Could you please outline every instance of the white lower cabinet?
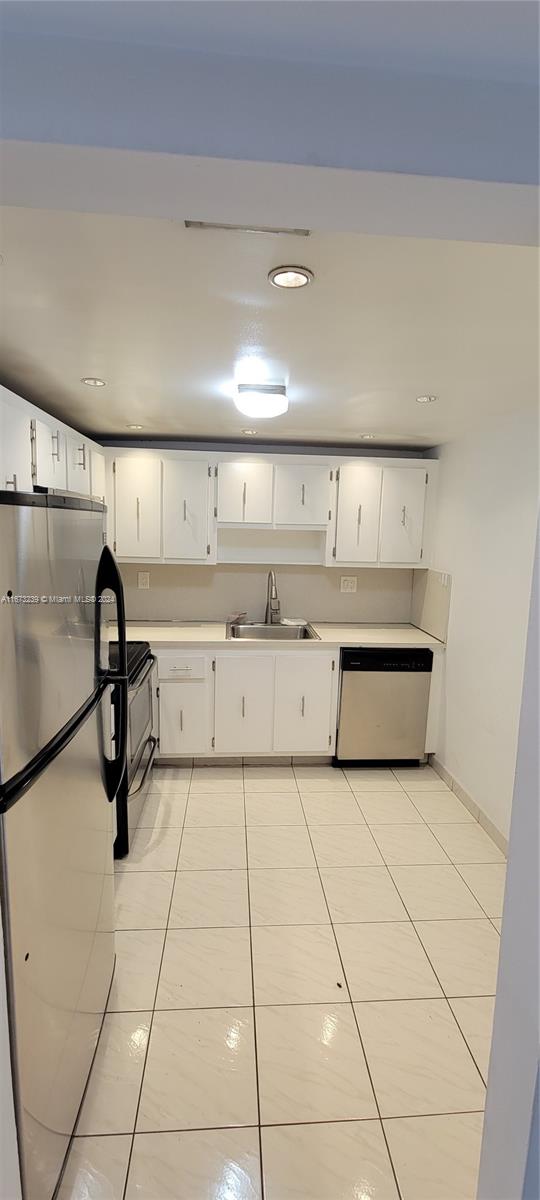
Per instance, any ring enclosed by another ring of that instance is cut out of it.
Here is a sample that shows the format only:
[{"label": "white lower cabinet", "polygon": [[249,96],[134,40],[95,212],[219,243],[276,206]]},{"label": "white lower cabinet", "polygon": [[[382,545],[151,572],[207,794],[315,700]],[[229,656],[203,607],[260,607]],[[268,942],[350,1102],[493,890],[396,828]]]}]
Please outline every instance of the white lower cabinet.
[{"label": "white lower cabinet", "polygon": [[275,683],[274,750],[289,754],[302,753],[328,753],[333,741],[334,732],[331,727],[333,686],[336,666],[336,657],[307,653],[276,655]]},{"label": "white lower cabinet", "polygon": [[273,747],[274,683],[274,656],[248,653],[244,655],[235,653],[228,656],[217,656],[215,662],[215,752],[245,754],[270,752]]},{"label": "white lower cabinet", "polygon": [[181,679],[159,680],[159,749],[161,755],[207,755],[211,747],[211,695],[208,679]]}]

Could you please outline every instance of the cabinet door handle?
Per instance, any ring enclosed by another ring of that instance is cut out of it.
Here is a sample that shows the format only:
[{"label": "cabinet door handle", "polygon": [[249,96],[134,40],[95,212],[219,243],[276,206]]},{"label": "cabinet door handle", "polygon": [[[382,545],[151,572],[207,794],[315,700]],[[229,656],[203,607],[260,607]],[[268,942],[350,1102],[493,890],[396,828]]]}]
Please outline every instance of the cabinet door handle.
[{"label": "cabinet door handle", "polygon": [[185,523],[187,519],[187,503],[185,499],[184,498],[183,505],[183,519]]},{"label": "cabinet door handle", "polygon": [[241,705],[242,713],[242,718],[245,718],[245,697],[243,694],[242,699],[242,707]]},{"label": "cabinet door handle", "polygon": [[301,715],[303,719],[305,715],[305,697],[306,696],[302,695],[301,702]]},{"label": "cabinet door handle", "polygon": [[406,522],[407,510],[405,504],[402,508],[402,513],[401,522],[402,526],[406,526]]},{"label": "cabinet door handle", "polygon": [[243,483],[242,504],[243,510],[243,519],[245,519],[245,514],[247,498],[247,483],[245,480]]},{"label": "cabinet door handle", "polygon": [[78,449],[80,457],[77,465],[86,471],[86,444],[83,443]]},{"label": "cabinet door handle", "polygon": [[183,709],[180,709],[180,732],[183,733]]},{"label": "cabinet door handle", "polygon": [[6,478],[6,490],[11,489],[17,492],[17,476],[15,472],[11,479]]},{"label": "cabinet door handle", "polygon": [[140,499],[138,495],[136,498],[136,511],[137,533],[137,540],[140,540]]},{"label": "cabinet door handle", "polygon": [[357,519],[357,543],[359,542],[360,530],[362,518],[362,506],[361,502],[358,506]]},{"label": "cabinet door handle", "polygon": [[302,483],[301,488],[301,500],[302,506],[305,506],[305,485],[306,484]]},{"label": "cabinet door handle", "polygon": [[51,434],[52,446],[52,458],[57,460],[59,463],[60,459],[59,436],[60,436],[58,431]]}]

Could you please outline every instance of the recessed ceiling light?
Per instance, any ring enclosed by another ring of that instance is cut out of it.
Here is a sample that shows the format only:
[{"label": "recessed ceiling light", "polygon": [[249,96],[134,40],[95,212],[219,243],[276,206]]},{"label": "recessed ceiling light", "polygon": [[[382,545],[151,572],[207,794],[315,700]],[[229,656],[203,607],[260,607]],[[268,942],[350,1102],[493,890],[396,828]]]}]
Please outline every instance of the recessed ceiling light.
[{"label": "recessed ceiling light", "polygon": [[257,430],[255,429],[242,429],[241,431],[243,435],[248,436],[256,436],[257,434]]},{"label": "recessed ceiling light", "polygon": [[374,440],[375,436],[375,435],[371,433],[361,434],[361,440]]},{"label": "recessed ceiling light", "polygon": [[424,395],[416,397],[416,402],[422,404],[426,404],[438,401],[438,396],[433,394],[427,394],[429,395]]},{"label": "recessed ceiling light", "polygon": [[238,384],[235,405],[240,412],[251,417],[270,418],[281,415],[288,410],[288,403],[285,386],[270,384]]},{"label": "recessed ceiling light", "polygon": [[140,424],[128,424],[126,427],[131,430],[142,430],[143,428],[144,427]]},{"label": "recessed ceiling light", "polygon": [[96,377],[83,377],[81,380],[82,383],[90,387],[102,387],[106,386],[106,381],[100,378]]},{"label": "recessed ceiling light", "polygon": [[285,265],[273,269],[269,272],[268,279],[271,284],[277,287],[287,289],[294,289],[304,287],[314,280],[313,272],[307,268],[300,266],[289,266]]}]

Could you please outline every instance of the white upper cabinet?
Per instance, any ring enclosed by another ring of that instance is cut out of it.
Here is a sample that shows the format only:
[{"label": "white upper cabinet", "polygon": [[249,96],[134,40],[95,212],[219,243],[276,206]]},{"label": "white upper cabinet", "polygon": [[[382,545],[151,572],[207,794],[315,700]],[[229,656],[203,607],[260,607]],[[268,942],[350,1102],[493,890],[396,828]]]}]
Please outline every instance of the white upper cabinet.
[{"label": "white upper cabinet", "polygon": [[10,490],[28,492],[32,492],[31,428],[29,414],[6,402],[0,402],[0,490]]},{"label": "white upper cabinet", "polygon": [[218,522],[241,524],[272,524],[273,481],[274,469],[273,464],[245,461],[241,459],[237,461],[220,463],[218,469],[218,489],[217,516]]},{"label": "white upper cabinet", "polygon": [[208,543],[209,467],[207,462],[164,459],[163,465],[163,555],[165,559],[206,561],[209,552]]},{"label": "white upper cabinet", "polygon": [[104,502],[105,501],[106,487],[105,458],[103,453],[93,448],[90,451],[90,494],[94,497]]},{"label": "white upper cabinet", "polygon": [[422,546],[426,492],[426,468],[400,467],[389,466],[383,469],[379,561],[385,563],[419,563],[422,556]]},{"label": "white upper cabinet", "polygon": [[67,485],[66,436],[62,429],[47,422],[37,418],[32,422],[33,428],[33,459],[35,483],[40,486],[65,490]]},{"label": "white upper cabinet", "polygon": [[264,753],[272,750],[273,738],[274,692],[274,658],[250,653],[245,655],[236,653],[230,656],[217,656],[215,669],[215,751],[243,754],[248,753]]},{"label": "white upper cabinet", "polygon": [[159,559],[161,555],[161,460],[147,455],[118,457],[115,461],[115,550],[119,557],[142,559]]},{"label": "white upper cabinet", "polygon": [[90,470],[89,447],[81,435],[73,434],[67,434],[66,439],[67,473],[67,487],[68,491],[86,495],[90,495]]},{"label": "white upper cabinet", "polygon": [[329,518],[329,493],[330,475],[328,467],[308,465],[275,465],[275,494],[274,517],[276,525],[326,526]]},{"label": "white upper cabinet", "polygon": [[274,740],[274,750],[286,753],[328,753],[333,741],[331,726],[333,667],[335,660],[330,656],[305,653],[299,654],[287,654],[276,656]]},{"label": "white upper cabinet", "polygon": [[336,562],[357,563],[377,562],[378,550],[382,470],[380,466],[364,461],[350,461],[340,466],[338,491],[335,554]]}]

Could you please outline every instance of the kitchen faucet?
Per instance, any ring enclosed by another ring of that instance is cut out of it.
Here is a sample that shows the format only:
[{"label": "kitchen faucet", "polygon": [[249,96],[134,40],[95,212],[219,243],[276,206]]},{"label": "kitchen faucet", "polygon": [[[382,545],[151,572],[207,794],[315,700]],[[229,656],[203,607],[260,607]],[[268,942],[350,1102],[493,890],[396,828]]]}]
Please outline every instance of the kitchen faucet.
[{"label": "kitchen faucet", "polygon": [[278,596],[275,572],[272,568],[268,573],[267,590],[267,600],[265,614],[265,624],[280,624],[280,602]]}]

